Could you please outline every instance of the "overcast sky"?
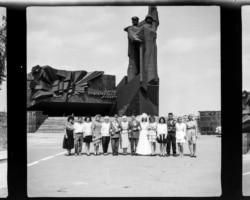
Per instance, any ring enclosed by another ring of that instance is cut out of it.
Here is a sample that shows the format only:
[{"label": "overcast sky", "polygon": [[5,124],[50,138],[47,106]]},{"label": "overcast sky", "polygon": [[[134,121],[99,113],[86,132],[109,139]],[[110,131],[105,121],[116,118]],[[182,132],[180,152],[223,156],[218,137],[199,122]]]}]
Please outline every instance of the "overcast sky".
[{"label": "overcast sky", "polygon": [[250,91],[250,6],[246,6],[242,7],[242,28],[243,40],[242,38],[243,44],[243,54],[242,52],[243,58],[243,84],[242,89],[245,90]]},{"label": "overcast sky", "polygon": [[[7,97],[7,91],[6,89],[7,85],[5,80],[0,87],[1,88],[0,93],[0,111],[4,111],[4,109],[7,110],[7,100],[6,95]],[[2,16],[6,16],[6,9],[1,7],[0,8],[0,25],[2,25]]]},{"label": "overcast sky", "polygon": [[[136,6],[132,7],[29,7],[27,10],[27,69],[29,73],[34,65],[49,65],[55,68],[69,70],[103,71],[107,74],[116,75],[116,85],[126,75],[128,66],[127,47],[127,35],[122,29],[131,24],[131,16],[138,16],[140,20],[144,19],[148,10],[148,6]],[[160,115],[167,115],[168,112],[172,112],[177,115],[182,115],[191,113],[198,114],[198,111],[211,110],[220,110],[220,11],[219,7],[213,6],[201,6],[193,7],[189,6],[177,7],[158,6],[160,24],[158,30],[157,42],[158,50],[158,70],[160,81]]]}]

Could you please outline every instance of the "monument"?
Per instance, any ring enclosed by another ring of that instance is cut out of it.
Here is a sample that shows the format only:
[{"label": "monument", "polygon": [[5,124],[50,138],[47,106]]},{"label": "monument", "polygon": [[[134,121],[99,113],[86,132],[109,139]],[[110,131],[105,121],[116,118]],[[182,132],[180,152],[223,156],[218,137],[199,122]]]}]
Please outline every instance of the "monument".
[{"label": "monument", "polygon": [[89,115],[93,116],[97,113],[103,115],[113,115],[116,111],[116,95],[115,76],[109,75],[105,75],[103,71],[98,71],[88,72],[83,70],[79,71],[73,71],[59,70],[49,66],[40,66],[38,65],[33,67],[31,71],[27,76],[27,111],[43,111],[43,114],[51,116],[76,115]]},{"label": "monument", "polygon": [[69,71],[56,69],[50,66],[34,66],[31,71],[27,76],[27,111],[32,111],[36,112],[43,111],[43,115],[53,116],[80,115],[84,116],[89,115],[93,116],[97,114],[106,115],[113,115],[117,113],[121,115],[138,115],[144,112],[151,115],[159,115],[159,79],[157,69],[157,47],[156,43],[157,31],[159,24],[158,12],[156,6],[149,6],[147,15],[144,20],[140,21],[138,17],[132,17],[132,25],[124,28],[128,36],[128,53],[129,61],[127,74],[116,87],[115,75],[105,75],[103,71],[98,71],[88,72],[83,70],[77,71]]},{"label": "monument", "polygon": [[128,67],[127,74],[117,86],[117,110],[120,115],[124,114],[129,115],[133,114],[138,115],[144,112],[151,115],[159,115],[159,79],[157,69],[157,44],[156,46],[157,29],[159,25],[158,11],[156,6],[149,6],[148,13],[143,21],[139,22],[139,17],[132,17],[132,26],[129,26],[124,29],[128,35],[128,51],[129,63]]}]

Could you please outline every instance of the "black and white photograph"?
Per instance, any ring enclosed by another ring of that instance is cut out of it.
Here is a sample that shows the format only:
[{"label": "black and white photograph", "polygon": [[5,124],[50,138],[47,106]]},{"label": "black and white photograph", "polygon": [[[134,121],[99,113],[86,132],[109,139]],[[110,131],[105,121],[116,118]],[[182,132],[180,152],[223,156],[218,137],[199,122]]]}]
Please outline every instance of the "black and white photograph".
[{"label": "black and white photograph", "polygon": [[243,158],[242,181],[243,195],[246,196],[250,196],[250,6],[246,6],[242,7],[242,45],[243,49],[242,54],[243,59],[242,66],[243,70],[242,71],[242,83],[243,81],[242,87],[243,91],[242,96],[242,135],[243,139],[242,137],[243,142],[242,147]]},{"label": "black and white photograph", "polygon": [[0,7],[0,198],[4,198],[8,196],[7,181],[7,128],[7,82],[6,84],[7,79],[6,58],[6,40],[7,42],[6,33],[6,8]]},{"label": "black and white photograph", "polygon": [[[27,192],[28,197],[218,197],[222,195],[221,180],[221,139],[222,135],[221,118],[221,69],[220,6],[153,6],[94,6],[56,7],[35,6],[26,8],[27,20]],[[250,90],[246,82],[246,91]]]}]

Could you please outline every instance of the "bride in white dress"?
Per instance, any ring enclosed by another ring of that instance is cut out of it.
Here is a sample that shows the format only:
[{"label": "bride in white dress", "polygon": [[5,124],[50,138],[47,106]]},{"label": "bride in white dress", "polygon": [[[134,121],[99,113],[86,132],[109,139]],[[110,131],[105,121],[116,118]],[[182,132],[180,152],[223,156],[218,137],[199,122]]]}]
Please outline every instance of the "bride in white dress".
[{"label": "bride in white dress", "polygon": [[151,147],[150,143],[148,139],[148,134],[149,122],[148,117],[144,112],[141,117],[141,123],[140,121],[141,129],[139,137],[139,140],[136,153],[140,155],[150,155],[152,154]]}]

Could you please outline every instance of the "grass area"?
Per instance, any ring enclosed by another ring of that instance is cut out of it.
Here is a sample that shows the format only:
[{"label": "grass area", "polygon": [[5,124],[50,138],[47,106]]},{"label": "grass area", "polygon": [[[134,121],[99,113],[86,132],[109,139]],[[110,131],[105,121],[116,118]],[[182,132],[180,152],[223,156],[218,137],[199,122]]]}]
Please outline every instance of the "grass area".
[{"label": "grass area", "polygon": [[0,126],[0,151],[7,150],[7,126]]}]

